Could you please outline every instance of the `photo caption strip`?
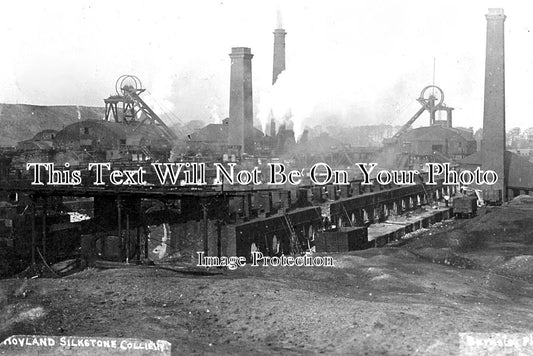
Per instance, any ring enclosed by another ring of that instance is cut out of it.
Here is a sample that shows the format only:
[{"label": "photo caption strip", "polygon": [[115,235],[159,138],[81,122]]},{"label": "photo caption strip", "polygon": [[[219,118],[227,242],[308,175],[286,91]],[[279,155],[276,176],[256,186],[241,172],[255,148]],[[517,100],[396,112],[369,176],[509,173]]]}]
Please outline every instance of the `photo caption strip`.
[{"label": "photo caption strip", "polygon": [[13,335],[4,340],[0,345],[0,354],[33,355],[132,355],[171,356],[171,343],[164,340],[158,340],[154,341],[145,339],[127,338],[93,337],[63,336],[25,335]]}]

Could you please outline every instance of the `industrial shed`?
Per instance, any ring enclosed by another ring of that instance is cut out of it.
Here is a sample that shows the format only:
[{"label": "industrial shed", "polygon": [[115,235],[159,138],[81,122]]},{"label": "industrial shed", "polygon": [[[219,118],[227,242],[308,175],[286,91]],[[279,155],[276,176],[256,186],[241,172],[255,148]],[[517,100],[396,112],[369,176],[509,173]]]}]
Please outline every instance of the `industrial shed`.
[{"label": "industrial shed", "polygon": [[52,148],[54,138],[58,131],[51,129],[47,129],[37,133],[35,136],[28,140],[25,140],[17,143],[17,149],[24,150],[47,150]]},{"label": "industrial shed", "polygon": [[142,160],[164,156],[164,158],[168,157],[172,143],[152,125],[142,125],[136,128],[136,125],[128,125],[112,122],[100,120],[86,120],[69,125],[57,133],[54,142],[54,146],[60,150],[77,150],[97,152],[109,152],[108,157],[113,158],[124,157],[124,154],[130,155],[129,159],[138,160]]},{"label": "industrial shed", "polygon": [[410,130],[406,132],[399,137],[399,146],[404,153],[408,153],[415,156],[427,155],[431,155],[437,152],[442,154],[453,160],[460,159],[476,152],[477,145],[472,132],[463,129],[443,127],[439,125],[434,125],[427,127],[421,127]]},{"label": "industrial shed", "polygon": [[[505,151],[504,161],[505,183],[507,187],[507,196],[509,200],[521,194],[533,195],[533,163],[529,162],[527,159],[509,151]],[[479,167],[482,167],[483,152],[481,151],[465,158],[459,162],[462,169],[467,169],[472,171]]]},{"label": "industrial shed", "polygon": [[[228,144],[229,126],[229,119],[225,119],[222,124],[209,124],[204,127],[197,130],[189,135],[189,140],[187,146],[187,150],[191,152],[198,152],[207,155],[221,156],[230,151],[230,145]],[[265,136],[261,131],[254,127],[252,130],[254,138],[254,146],[258,149],[258,153],[265,151],[264,146]],[[266,150],[270,152],[271,148],[269,146]]]}]

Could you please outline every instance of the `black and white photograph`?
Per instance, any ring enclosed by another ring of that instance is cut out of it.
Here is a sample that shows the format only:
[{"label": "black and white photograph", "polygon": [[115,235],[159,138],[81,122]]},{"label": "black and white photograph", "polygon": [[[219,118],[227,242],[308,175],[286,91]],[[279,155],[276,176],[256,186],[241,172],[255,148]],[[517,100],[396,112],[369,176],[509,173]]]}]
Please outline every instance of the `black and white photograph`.
[{"label": "black and white photograph", "polygon": [[0,60],[0,355],[433,355],[533,355],[533,127],[530,86],[533,81],[533,3],[528,1],[316,0],[179,0],[175,1],[117,0],[25,0],[4,2],[0,10],[1,55]]}]

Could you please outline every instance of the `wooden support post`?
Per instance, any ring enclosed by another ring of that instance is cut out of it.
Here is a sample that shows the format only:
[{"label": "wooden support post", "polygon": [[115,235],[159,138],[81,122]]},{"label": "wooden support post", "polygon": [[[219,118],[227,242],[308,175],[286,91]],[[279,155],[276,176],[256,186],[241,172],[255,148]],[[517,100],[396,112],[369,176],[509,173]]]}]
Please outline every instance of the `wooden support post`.
[{"label": "wooden support post", "polygon": [[[142,209],[142,203],[143,202],[139,201],[139,208],[140,224],[139,229],[142,227],[144,234],[144,254],[146,260],[149,256],[148,252],[149,246],[149,239],[145,216],[144,212]],[[141,254],[141,248],[139,243],[139,254]]]},{"label": "wooden support post", "polygon": [[203,204],[205,205],[202,205],[203,209],[204,233],[204,242],[203,240],[204,246],[204,255],[207,256],[208,256],[208,217],[207,213],[208,213],[207,209],[207,205]]},{"label": "wooden support post", "polygon": [[122,201],[120,196],[116,198],[117,214],[117,224],[118,236],[120,245],[120,249],[122,260],[124,260],[124,243],[122,237],[122,227],[121,223],[122,217]]},{"label": "wooden support post", "polygon": [[217,255],[220,260],[221,257],[221,226],[222,224],[220,220],[218,220],[217,223]]},{"label": "wooden support post", "polygon": [[148,251],[149,249],[149,237],[147,232],[145,231],[144,248],[144,254],[146,259],[148,259],[149,255]]},{"label": "wooden support post", "polygon": [[129,263],[130,251],[130,229],[129,214],[126,214],[126,263]]},{"label": "wooden support post", "polygon": [[31,226],[32,230],[31,239],[31,261],[32,265],[35,265],[35,257],[36,241],[37,237],[36,224],[36,210],[35,197],[34,195],[30,195],[31,203]]},{"label": "wooden support post", "polygon": [[247,194],[247,210],[248,208],[247,216],[250,217],[252,216],[252,207],[253,209],[252,202],[252,194]]},{"label": "wooden support post", "polygon": [[139,261],[140,261],[141,257],[141,247],[140,230],[140,226],[137,226],[136,229],[136,260]]},{"label": "wooden support post", "polygon": [[42,254],[45,259],[46,259],[47,253],[46,255],[47,249],[46,249],[47,229],[47,223],[46,219],[47,215],[47,196],[43,197],[43,201],[42,222]]}]

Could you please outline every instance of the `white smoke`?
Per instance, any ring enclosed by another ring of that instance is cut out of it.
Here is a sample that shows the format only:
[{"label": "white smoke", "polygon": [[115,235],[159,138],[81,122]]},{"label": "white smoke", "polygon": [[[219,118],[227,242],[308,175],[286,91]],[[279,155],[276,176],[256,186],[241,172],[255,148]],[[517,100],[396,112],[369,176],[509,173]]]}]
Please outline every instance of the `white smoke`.
[{"label": "white smoke", "polygon": [[258,115],[263,131],[266,132],[266,128],[271,119],[275,121],[277,127],[284,124],[293,128],[296,140],[298,141],[304,131],[307,119],[309,119],[313,112],[317,101],[316,92],[311,86],[301,85],[306,82],[307,78],[300,78],[295,71],[285,70],[278,77],[275,84],[265,93],[261,97]]},{"label": "white smoke", "polygon": [[149,104],[154,111],[159,115],[168,114],[173,111],[175,107],[173,103],[170,99],[172,92],[173,81],[172,70],[162,70],[157,73],[153,82],[151,88],[148,88],[148,92],[150,93]]},{"label": "white smoke", "polygon": [[279,8],[276,13],[277,17],[277,27],[275,27],[279,29],[283,28],[283,19],[282,14]]},{"label": "white smoke", "polygon": [[217,104],[213,104],[208,106],[211,121],[216,124],[221,124],[222,122],[222,118],[219,113],[221,111],[220,110]]}]

